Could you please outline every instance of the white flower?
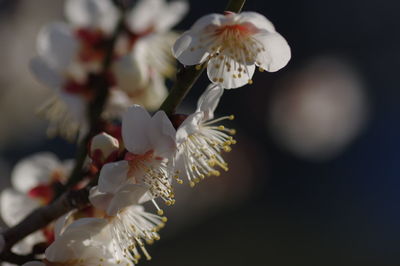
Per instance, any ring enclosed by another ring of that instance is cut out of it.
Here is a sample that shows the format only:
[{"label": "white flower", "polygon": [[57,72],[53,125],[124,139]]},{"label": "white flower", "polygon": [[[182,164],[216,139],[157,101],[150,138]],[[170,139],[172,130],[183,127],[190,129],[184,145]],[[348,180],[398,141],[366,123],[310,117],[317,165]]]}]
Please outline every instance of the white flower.
[{"label": "white flower", "polygon": [[[99,191],[109,193],[115,193],[119,188],[127,183],[136,184],[142,184],[146,185],[152,198],[161,197],[168,205],[174,202],[173,197],[174,197],[170,181],[172,169],[168,162],[175,151],[176,146],[175,141],[175,136],[176,132],[166,114],[162,111],[157,112],[152,118],[147,111],[140,106],[135,105],[129,108],[123,116],[122,125],[122,138],[127,151],[124,160],[106,164],[102,167],[99,178]],[[159,209],[154,200],[153,201],[154,205]]]},{"label": "white flower", "polygon": [[151,258],[144,246],[144,242],[151,244],[155,240],[160,238],[157,231],[162,228],[167,220],[167,218],[152,214],[144,211],[143,207],[139,205],[145,198],[148,188],[143,185],[131,184],[126,184],[114,193],[104,193],[99,191],[97,187],[92,189],[90,193],[90,200],[95,207],[105,211],[108,222],[109,231],[112,239],[113,249],[117,255],[117,258],[127,258],[135,262],[141,257],[137,249],[140,248],[147,259]]},{"label": "white flower", "polygon": [[206,176],[214,175],[218,176],[220,173],[215,167],[219,167],[226,171],[229,169],[221,154],[222,151],[229,152],[231,149],[230,145],[237,143],[230,135],[235,134],[235,130],[226,128],[221,125],[218,126],[214,123],[227,119],[232,120],[234,115],[213,119],[214,111],[218,104],[220,98],[223,92],[223,88],[218,85],[211,84],[199,99],[196,112],[185,119],[178,129],[176,138],[177,144],[177,152],[175,158],[176,179],[180,183],[184,182],[178,177],[183,177],[188,179],[191,186],[193,186]]},{"label": "white flower", "polygon": [[67,227],[46,250],[46,262],[50,262],[50,265],[77,265],[81,266],[96,265],[108,266],[120,264],[123,265],[133,265],[133,263],[124,258],[115,258],[114,253],[109,244],[112,240],[107,227],[108,223],[106,219],[96,218],[83,218],[74,222]]},{"label": "white flower", "polygon": [[[17,163],[14,168],[11,175],[11,182],[14,188],[8,188],[2,191],[0,198],[0,211],[3,221],[9,226],[13,226],[17,224],[31,212],[35,209],[52,200],[53,196],[53,191],[52,184],[59,182],[64,182],[72,169],[72,160],[61,162],[54,154],[47,152],[43,152],[35,154],[24,159]],[[40,242],[51,241],[51,236],[47,234],[51,228],[44,228],[43,230],[33,233],[15,245],[12,250],[19,254],[26,254],[30,252],[33,245]]]},{"label": "white flower", "polygon": [[35,77],[45,85],[54,90],[54,96],[42,106],[40,111],[50,122],[50,134],[60,133],[71,140],[79,130],[83,132],[87,130],[87,122],[85,118],[85,100],[77,93],[70,93],[71,90],[77,90],[79,84],[84,84],[86,81],[86,71],[82,65],[78,64],[75,60],[78,54],[79,44],[71,29],[67,24],[61,23],[54,23],[44,26],[39,33],[37,41],[37,48],[38,56],[32,59],[30,66]]},{"label": "white flower", "polygon": [[276,32],[272,23],[263,16],[254,12],[243,12],[238,14],[226,11],[225,15],[219,14],[213,14],[207,15],[201,18],[186,32],[179,38],[173,47],[173,52],[176,58],[184,65],[195,65],[203,63],[207,61],[207,72],[209,79],[227,89],[240,87],[248,83],[252,83],[252,77],[256,66],[271,72],[279,70],[286,65],[290,58],[291,54],[290,49],[286,41],[280,34]]}]

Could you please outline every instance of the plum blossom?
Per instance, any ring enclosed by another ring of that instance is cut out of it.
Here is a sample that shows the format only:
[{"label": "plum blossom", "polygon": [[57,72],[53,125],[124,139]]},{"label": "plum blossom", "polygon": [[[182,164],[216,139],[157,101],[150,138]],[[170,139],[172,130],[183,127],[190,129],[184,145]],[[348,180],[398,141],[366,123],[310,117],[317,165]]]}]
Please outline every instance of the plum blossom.
[{"label": "plum blossom", "polygon": [[109,244],[111,239],[107,226],[108,224],[106,219],[98,218],[82,218],[72,223],[59,235],[57,235],[56,239],[46,250],[44,263],[40,264],[40,262],[30,262],[24,265],[77,265],[81,266],[96,265],[106,266],[117,265],[134,265],[132,262],[125,258],[115,259],[114,252]]},{"label": "plum blossom", "polygon": [[[2,191],[0,198],[0,213],[3,220],[8,226],[14,226],[29,214],[33,210],[51,201],[54,193],[53,186],[59,183],[65,182],[67,177],[72,169],[72,161],[68,160],[61,162],[54,154],[47,152],[41,152],[28,157],[17,163],[12,172],[11,181],[13,188],[8,188]],[[12,250],[19,254],[26,254],[30,252],[33,245],[40,242],[44,242],[51,243],[53,239],[52,225],[30,235],[26,238],[15,245]]]},{"label": "plum blossom", "polygon": [[[170,182],[173,171],[171,167],[170,161],[176,149],[175,138],[176,131],[167,116],[163,111],[158,111],[152,118],[145,109],[138,105],[134,105],[124,113],[122,121],[122,136],[123,142],[127,151],[123,160],[105,164],[100,171],[98,190],[102,192],[109,193],[114,193],[122,186],[129,184],[144,184],[148,189],[148,195],[150,199],[160,197],[169,205],[174,202],[174,194]],[[155,201],[152,200],[158,210],[161,211]]]},{"label": "plum blossom", "polygon": [[226,12],[224,15],[220,14],[209,14],[197,20],[190,30],[186,31],[176,42],[173,47],[174,56],[184,65],[196,65],[207,62],[207,73],[210,80],[215,84],[219,84],[226,89],[237,88],[249,83],[252,84],[252,77],[257,65],[261,71],[265,70],[272,72],[279,70],[286,65],[291,56],[290,49],[286,41],[280,34],[276,32],[272,23],[263,16],[255,12],[246,12],[238,13]]},{"label": "plum blossom", "polygon": [[156,240],[161,239],[157,231],[164,227],[164,223],[167,221],[167,217],[162,217],[151,213],[145,212],[143,207],[139,205],[145,200],[148,189],[145,185],[132,184],[128,184],[121,187],[114,193],[108,193],[100,192],[97,187],[93,188],[90,193],[90,200],[95,208],[105,211],[105,217],[108,222],[108,227],[112,240],[113,250],[115,250],[117,258],[128,258],[136,263],[141,257],[138,247],[149,261],[151,258],[146,249],[144,243],[152,244]]},{"label": "plum blossom", "polygon": [[235,130],[227,128],[224,126],[215,124],[223,120],[234,120],[233,115],[214,119],[214,111],[217,106],[224,89],[219,85],[215,84],[211,84],[199,99],[197,105],[197,110],[191,115],[186,118],[180,126],[177,131],[176,139],[177,143],[177,150],[174,162],[175,164],[176,176],[178,183],[184,182],[180,177],[187,178],[191,187],[207,176],[214,175],[218,176],[220,173],[216,167],[219,167],[226,171],[229,169],[221,154],[222,151],[229,152],[231,149],[231,145],[237,143],[231,135],[235,134]]}]

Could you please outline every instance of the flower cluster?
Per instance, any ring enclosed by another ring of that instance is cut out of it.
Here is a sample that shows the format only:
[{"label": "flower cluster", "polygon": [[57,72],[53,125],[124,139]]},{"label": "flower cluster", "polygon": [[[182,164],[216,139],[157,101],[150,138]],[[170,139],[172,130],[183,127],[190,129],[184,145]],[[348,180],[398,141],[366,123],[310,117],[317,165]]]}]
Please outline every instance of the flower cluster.
[{"label": "flower cluster", "polygon": [[[40,113],[51,122],[49,132],[52,136],[58,133],[72,140],[78,133],[82,135],[88,131],[88,123],[86,115],[88,103],[94,100],[96,93],[95,88],[100,79],[105,80],[107,88],[110,94],[102,115],[107,119],[118,118],[127,107],[133,104],[140,104],[149,109],[156,109],[167,95],[164,79],[173,77],[175,66],[170,48],[178,36],[175,32],[169,30],[186,14],[187,3],[183,1],[175,1],[167,3],[162,0],[142,0],[137,3],[134,9],[130,10],[123,21],[118,24],[118,18],[121,12],[113,4],[111,0],[66,0],[65,12],[68,22],[54,22],[43,27],[39,33],[37,40],[37,50],[38,56],[31,61],[31,69],[34,75],[44,84],[53,89],[55,95],[41,107]],[[102,65],[105,60],[110,41],[113,37],[113,30],[117,27],[121,27],[122,33],[118,35],[115,48],[111,56],[112,68],[105,72]]]},{"label": "flower cluster", "polygon": [[[220,123],[234,119],[233,115],[215,117],[214,113],[225,90],[251,84],[255,67],[272,72],[284,67],[290,58],[290,49],[285,40],[265,17],[255,12],[213,14],[200,18],[190,29],[180,36],[168,30],[179,21],[187,9],[186,1],[140,0],[132,10],[119,10],[111,0],[66,0],[66,15],[69,23],[55,23],[45,26],[39,34],[37,45],[39,55],[30,62],[33,73],[44,83],[55,90],[54,97],[41,109],[52,124],[52,129],[69,137],[89,133],[91,143],[82,143],[89,147],[84,169],[78,168],[83,177],[67,189],[90,188],[89,199],[91,206],[86,210],[72,210],[44,229],[14,247],[24,244],[28,247],[15,252],[25,254],[38,242],[45,242],[48,246],[42,261],[29,262],[24,265],[134,265],[143,257],[151,259],[145,246],[160,238],[159,231],[167,222],[162,205],[171,206],[176,202],[175,186],[185,183],[192,187],[208,176],[218,176],[229,169],[223,154],[231,151],[236,131]],[[1,202],[2,215],[10,226],[18,222],[32,209],[42,204],[50,204],[57,194],[57,189],[63,189],[71,170],[68,163],[61,163],[50,154],[45,153],[33,156],[17,165],[12,180],[16,190],[3,190]],[[175,70],[173,56],[185,66],[207,64],[207,74],[211,81],[198,100],[196,110],[190,115],[167,113],[160,109],[151,115],[147,110],[155,110],[166,97],[165,79],[173,76]],[[101,125],[93,125],[86,114],[97,100],[99,87],[105,84],[108,97],[98,121]],[[18,204],[24,205],[24,213],[13,214]],[[144,208],[154,208],[156,213],[147,212]]]}]

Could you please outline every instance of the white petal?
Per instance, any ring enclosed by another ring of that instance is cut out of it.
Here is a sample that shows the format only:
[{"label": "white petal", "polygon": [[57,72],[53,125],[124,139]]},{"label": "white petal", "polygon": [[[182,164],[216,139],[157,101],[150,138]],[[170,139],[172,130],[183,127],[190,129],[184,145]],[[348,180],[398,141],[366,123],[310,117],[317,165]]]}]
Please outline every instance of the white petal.
[{"label": "white petal", "polygon": [[118,189],[127,179],[128,172],[129,168],[129,164],[126,160],[106,164],[101,168],[98,184],[98,190],[102,192],[111,193],[115,193]]},{"label": "white petal", "polygon": [[78,43],[73,34],[71,28],[67,24],[63,23],[53,23],[45,26],[41,29],[38,35],[37,40],[37,47],[38,53],[50,66],[55,68],[60,71],[64,70],[71,62],[76,54],[78,47]]},{"label": "white petal", "polygon": [[112,3],[108,0],[69,0],[65,2],[65,14],[67,18],[73,26],[80,27],[96,29],[100,28],[109,33],[114,28],[118,18],[118,12]]},{"label": "white petal", "polygon": [[85,258],[84,254],[89,251],[87,246],[84,243],[84,241],[89,239],[97,234],[107,225],[107,221],[105,219],[95,218],[82,218],[77,220],[67,227],[62,235],[47,248],[45,253],[46,257],[49,261],[56,262],[62,262],[67,261],[71,259],[81,258]]},{"label": "white petal", "polygon": [[176,131],[173,126],[171,122],[167,116],[164,111],[158,111],[152,118],[151,128],[148,132],[152,148],[155,150],[156,155],[167,158],[174,152],[176,147],[175,140]]},{"label": "white petal", "polygon": [[135,97],[135,101],[141,104],[145,107],[150,110],[154,110],[158,109],[164,100],[167,96],[168,92],[164,79],[161,75],[157,73],[153,73],[152,77],[150,78],[149,82],[144,91],[142,95],[138,97]]},{"label": "white petal", "polygon": [[54,231],[55,239],[62,235],[66,228],[71,222],[73,214],[77,211],[75,210],[73,210],[63,215],[56,220],[54,224]]},{"label": "white petal", "polygon": [[210,84],[200,97],[197,103],[197,109],[196,111],[204,112],[204,120],[208,120],[213,119],[215,110],[224,91],[224,90],[220,85],[216,84]]},{"label": "white petal", "polygon": [[259,53],[257,57],[257,61],[261,63],[259,66],[270,72],[275,72],[282,68],[287,64],[291,57],[291,51],[289,46],[284,38],[278,33],[263,33],[265,34],[260,34],[254,37],[256,39],[264,45],[265,51]]},{"label": "white petal", "polygon": [[238,16],[238,21],[242,23],[246,23],[247,22],[252,23],[256,28],[266,30],[270,32],[275,32],[275,29],[273,25],[267,18],[260,14],[255,12],[242,12],[236,16]]},{"label": "white petal", "polygon": [[44,61],[39,57],[34,57],[30,62],[30,68],[35,77],[46,86],[50,88],[57,88],[61,87],[64,81],[64,79],[56,70],[52,68]]},{"label": "white petal", "polygon": [[138,105],[134,105],[127,110],[124,114],[122,120],[122,136],[126,149],[130,152],[136,154],[143,154],[151,149],[150,142],[148,135],[148,130],[150,126],[151,122],[151,117],[147,111],[142,107]]},{"label": "white petal", "polygon": [[[249,65],[241,64],[230,59],[223,59],[228,61],[228,62],[232,67],[230,70],[224,66],[225,63],[218,58],[213,58],[209,60],[207,67],[207,73],[209,78],[213,83],[221,85],[223,88],[228,89],[237,88],[248,84],[252,77],[254,73],[255,69],[255,65]],[[245,72],[237,72],[238,68],[247,71]]]},{"label": "white petal", "polygon": [[54,154],[47,152],[42,152],[30,156],[18,162],[15,166],[11,174],[11,183],[13,184],[14,188],[22,192],[27,192],[31,189],[41,184],[47,184],[51,181],[52,173],[60,167],[60,163],[58,159]]},{"label": "white petal", "polygon": [[175,1],[167,3],[166,3],[164,8],[155,21],[156,21],[156,31],[166,31],[170,29],[176,24],[180,21],[187,12],[189,7],[187,2],[185,1]]},{"label": "white petal", "polygon": [[134,52],[131,57],[131,55],[126,55],[121,57],[114,63],[113,68],[117,80],[118,88],[130,94],[134,94],[137,90],[141,90],[147,84],[149,77],[149,71],[146,59],[145,58],[146,51],[142,51],[139,46],[137,48],[135,45]]},{"label": "white petal", "polygon": [[143,185],[131,184],[127,185],[126,185],[119,190],[114,196],[111,201],[107,209],[107,215],[111,216],[115,216],[122,209],[126,207],[131,205],[135,205],[139,204],[139,203],[145,194],[145,193],[149,191],[148,187]]},{"label": "white petal", "polygon": [[204,113],[202,112],[195,112],[195,113],[187,117],[180,126],[177,131],[176,138],[177,145],[181,144],[187,140],[188,136],[199,131],[199,125],[204,119]]},{"label": "white petal", "polygon": [[164,0],[139,0],[133,10],[130,13],[127,18],[128,24],[133,32],[137,33],[141,33],[150,29],[154,26],[154,24],[157,20],[157,16],[163,11],[164,5]]},{"label": "white petal", "polygon": [[24,254],[22,255],[30,254],[32,251],[33,246],[38,243],[44,242],[46,241],[45,237],[42,232],[43,231],[37,231],[29,235],[22,240],[18,242],[13,246],[11,250],[15,253],[18,254]]},{"label": "white petal", "polygon": [[204,46],[200,43],[199,35],[191,32],[192,31],[188,31],[181,35],[178,39],[173,46],[172,50],[173,54],[182,64],[187,65],[196,65],[202,63],[206,60],[210,53],[208,52],[209,48],[208,44]]},{"label": "white petal", "polygon": [[39,202],[30,198],[25,194],[9,188],[4,190],[3,190],[0,196],[0,206],[1,216],[4,222],[9,226],[13,226],[19,222],[24,218],[32,211],[40,206]]},{"label": "white petal", "polygon": [[111,201],[114,196],[114,194],[112,193],[103,192],[99,191],[97,186],[93,188],[90,191],[89,199],[93,206],[97,209],[104,211],[106,211]]},{"label": "white petal", "polygon": [[205,27],[210,26],[221,26],[224,21],[226,20],[225,16],[220,14],[212,13],[213,14],[209,14],[202,17],[195,22],[190,29],[190,31],[197,32],[203,30]]}]

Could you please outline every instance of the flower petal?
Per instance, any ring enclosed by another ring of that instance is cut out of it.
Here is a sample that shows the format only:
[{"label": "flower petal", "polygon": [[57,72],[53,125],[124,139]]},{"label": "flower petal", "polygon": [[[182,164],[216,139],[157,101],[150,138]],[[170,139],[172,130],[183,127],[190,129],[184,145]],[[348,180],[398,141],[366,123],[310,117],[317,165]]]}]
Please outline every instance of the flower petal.
[{"label": "flower petal", "polygon": [[291,57],[291,51],[289,46],[285,39],[278,33],[263,33],[253,37],[264,45],[265,51],[258,54],[257,58],[257,62],[259,62],[258,66],[270,72],[275,72],[282,68],[287,64]]},{"label": "flower petal", "polygon": [[3,190],[0,196],[0,206],[1,216],[3,220],[8,226],[12,226],[18,223],[24,218],[33,210],[40,206],[39,202],[28,197],[27,195],[9,188]]},{"label": "flower petal", "polygon": [[197,103],[197,109],[196,111],[204,112],[204,120],[208,120],[213,119],[215,110],[224,91],[224,90],[220,85],[216,84],[210,84],[200,97]]},{"label": "flower petal", "polygon": [[[224,88],[227,89],[237,88],[248,84],[252,77],[254,73],[255,69],[255,65],[248,65],[237,62],[230,58],[225,56],[221,59],[220,57],[216,57],[209,60],[207,67],[207,73],[209,78],[213,83],[218,84]],[[230,67],[226,67],[227,63]]]},{"label": "flower petal", "polygon": [[114,28],[118,18],[118,12],[112,3],[108,0],[67,0],[65,3],[65,14],[67,18],[73,26],[80,27],[96,29],[100,28],[107,32],[111,32]]},{"label": "flower petal", "polygon": [[267,18],[260,14],[255,12],[242,12],[236,16],[238,16],[238,21],[242,23],[251,22],[256,28],[266,30],[270,32],[275,32],[275,29],[273,25]]},{"label": "flower petal", "polygon": [[52,173],[60,167],[60,162],[57,157],[53,154],[48,152],[42,152],[30,156],[18,162],[15,166],[11,174],[11,182],[14,188],[22,192],[26,192],[40,184],[47,184],[51,181]]},{"label": "flower petal", "polygon": [[127,161],[123,160],[123,161],[114,162],[106,164],[101,168],[98,184],[98,189],[100,192],[111,193],[115,193],[119,188],[127,179],[128,172],[129,168],[129,165]]},{"label": "flower petal", "polygon": [[192,114],[186,118],[180,126],[177,131],[176,138],[177,145],[179,145],[187,140],[188,136],[192,134],[199,131],[199,125],[204,119],[204,112],[194,112],[196,113]]},{"label": "flower petal", "polygon": [[155,152],[156,155],[167,158],[170,157],[175,150],[176,145],[175,140],[176,131],[171,122],[167,116],[164,111],[158,111],[152,118],[151,128],[150,128],[148,133],[152,148]]},{"label": "flower petal", "polygon": [[77,52],[78,44],[77,40],[74,37],[71,29],[68,25],[64,23],[56,22],[45,26],[41,29],[38,35],[37,42],[37,47],[38,53],[50,66],[55,68],[59,71],[64,70],[71,62]]},{"label": "flower petal", "polygon": [[203,63],[206,60],[210,53],[208,52],[209,48],[208,46],[203,46],[200,40],[199,35],[191,32],[192,31],[188,31],[181,35],[178,39],[173,46],[172,50],[173,54],[182,64],[187,65],[195,65]]},{"label": "flower petal", "polygon": [[34,57],[30,62],[30,68],[35,77],[46,86],[53,89],[58,88],[62,85],[64,80],[62,76],[56,71],[52,68],[44,61],[39,57]]},{"label": "flower petal", "polygon": [[128,24],[132,31],[139,34],[148,30],[152,28],[157,20],[157,15],[164,11],[164,0],[139,0],[133,10],[129,14],[127,20]]},{"label": "flower petal", "polygon": [[165,3],[162,12],[159,13],[158,19],[155,20],[156,23],[155,28],[156,26],[156,31],[166,31],[170,29],[176,24],[180,21],[187,12],[189,7],[188,3],[185,1],[181,1],[177,0],[179,1],[174,1],[167,3]]},{"label": "flower petal", "polygon": [[136,154],[143,154],[151,149],[151,144],[148,135],[148,130],[150,126],[151,122],[151,117],[147,111],[142,107],[138,105],[134,105],[127,110],[123,115],[122,122],[122,136],[125,146],[129,152]]},{"label": "flower petal", "polygon": [[121,188],[113,197],[107,209],[107,215],[111,216],[115,216],[122,209],[129,206],[138,204],[145,194],[145,193],[149,191],[148,187],[143,185],[132,184],[128,184]]}]

